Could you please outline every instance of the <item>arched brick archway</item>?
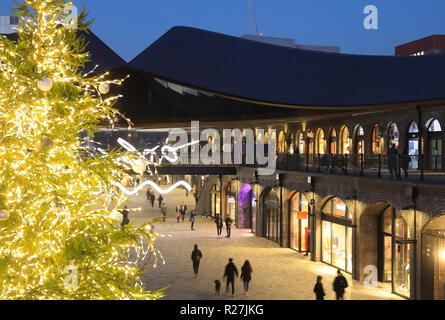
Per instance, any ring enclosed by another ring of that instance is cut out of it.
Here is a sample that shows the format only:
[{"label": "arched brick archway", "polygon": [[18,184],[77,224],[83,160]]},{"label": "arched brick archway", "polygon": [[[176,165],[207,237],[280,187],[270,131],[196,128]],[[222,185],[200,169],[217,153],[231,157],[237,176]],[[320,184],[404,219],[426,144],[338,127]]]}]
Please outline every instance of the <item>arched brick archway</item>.
[{"label": "arched brick archway", "polygon": [[385,202],[377,202],[370,205],[361,213],[358,225],[359,229],[358,238],[358,252],[357,250],[358,258],[358,278],[361,282],[366,276],[363,272],[364,268],[369,265],[377,267],[379,262],[378,259],[378,247],[379,243],[378,239],[379,227],[379,216],[388,208],[392,206]]}]

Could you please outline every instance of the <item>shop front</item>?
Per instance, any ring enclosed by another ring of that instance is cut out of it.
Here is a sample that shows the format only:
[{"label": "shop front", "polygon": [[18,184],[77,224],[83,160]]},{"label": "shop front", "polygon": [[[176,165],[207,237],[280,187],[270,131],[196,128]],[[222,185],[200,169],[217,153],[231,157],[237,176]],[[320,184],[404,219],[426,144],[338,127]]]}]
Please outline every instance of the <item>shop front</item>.
[{"label": "shop front", "polygon": [[289,238],[289,246],[290,248],[300,252],[310,252],[309,245],[309,204],[306,197],[303,193],[297,192],[291,197],[289,206],[290,212],[289,217],[290,221],[289,225],[290,227]]},{"label": "shop front", "polygon": [[352,217],[344,201],[336,197],[331,197],[322,208],[322,261],[328,264],[352,274]]},{"label": "shop front", "polygon": [[242,185],[239,191],[238,202],[239,206],[238,207],[238,223],[237,228],[252,229],[252,232],[255,232],[254,227],[253,227],[256,222],[256,198],[255,194],[251,185],[246,183]]},{"label": "shop front", "polygon": [[280,207],[279,197],[278,194],[277,189],[273,188],[264,196],[263,201],[263,206],[264,210],[263,219],[264,219],[263,228],[264,228],[263,233],[266,238],[280,244],[281,230]]},{"label": "shop front", "polygon": [[223,218],[226,219],[227,215],[228,216],[232,219],[235,224],[236,222],[236,205],[237,201],[236,200],[236,189],[233,183],[229,183],[226,188],[225,193],[225,213]]},{"label": "shop front", "polygon": [[436,218],[425,227],[422,233],[422,274],[421,278],[422,288],[421,296],[423,300],[445,300],[445,215],[439,216],[441,217]]},{"label": "shop front", "polygon": [[211,200],[210,213],[213,217],[214,216],[217,214],[221,214],[221,196],[219,184],[214,184],[211,190]]},{"label": "shop front", "polygon": [[378,281],[391,282],[393,292],[407,298],[410,298],[411,262],[411,258],[414,248],[414,243],[410,240],[411,233],[405,220],[396,209],[390,206],[384,210],[380,216],[379,256],[378,273],[380,276]]}]

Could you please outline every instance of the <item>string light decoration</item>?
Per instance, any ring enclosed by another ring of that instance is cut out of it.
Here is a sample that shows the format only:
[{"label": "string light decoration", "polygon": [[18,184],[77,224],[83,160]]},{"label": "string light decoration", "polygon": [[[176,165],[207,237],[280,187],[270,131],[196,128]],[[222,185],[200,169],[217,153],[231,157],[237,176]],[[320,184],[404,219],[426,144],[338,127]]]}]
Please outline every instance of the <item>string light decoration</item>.
[{"label": "string light decoration", "polygon": [[[125,152],[115,151],[100,157],[95,156],[80,137],[81,131],[93,134],[101,123],[111,123],[121,115],[113,106],[119,96],[102,96],[100,88],[121,85],[124,79],[110,81],[108,73],[98,74],[94,71],[82,74],[89,57],[84,36],[91,24],[84,9],[78,17],[78,30],[63,27],[64,8],[72,2],[65,0],[14,0],[17,6],[13,11],[19,19],[17,42],[0,35],[0,291],[0,300],[17,299],[96,299],[159,299],[164,291],[147,291],[142,281],[142,266],[153,257],[157,260],[160,254],[153,245],[157,235],[152,232],[154,220],[137,227],[131,224],[121,227],[115,216],[129,199],[110,183],[132,178],[116,165]],[[76,270],[75,287],[66,288],[67,279],[66,270]],[[43,79],[51,79],[50,91],[48,80],[42,91],[36,83]]]}]

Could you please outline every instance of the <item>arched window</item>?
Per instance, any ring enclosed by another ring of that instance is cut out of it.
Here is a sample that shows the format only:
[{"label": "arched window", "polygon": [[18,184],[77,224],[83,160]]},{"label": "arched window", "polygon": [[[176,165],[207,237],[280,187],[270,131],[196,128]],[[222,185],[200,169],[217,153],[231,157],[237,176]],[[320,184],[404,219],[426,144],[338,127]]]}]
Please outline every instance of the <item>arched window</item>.
[{"label": "arched window", "polygon": [[382,154],[383,152],[383,138],[380,131],[378,124],[374,124],[372,127],[372,154]]},{"label": "arched window", "polygon": [[331,197],[325,204],[322,209],[322,261],[329,264],[344,270],[348,272],[352,272],[352,224],[351,215],[344,201],[337,197]]},{"label": "arched window", "polygon": [[427,121],[426,126],[427,127],[429,132],[438,132],[442,131],[441,128],[440,122],[436,119],[432,118]]},{"label": "arched window", "polygon": [[295,150],[294,152],[295,142],[295,137],[293,133],[291,133],[289,137],[289,148],[288,152],[291,154],[294,154]]},{"label": "arched window", "polygon": [[408,131],[408,154],[411,158],[411,160],[409,164],[409,169],[418,169],[418,160],[419,150],[419,131],[417,123],[413,120],[410,124]]},{"label": "arched window", "polygon": [[350,154],[350,150],[352,145],[350,137],[348,128],[346,126],[342,126],[341,130],[340,131],[340,154]]},{"label": "arched window", "polygon": [[428,156],[429,160],[429,169],[436,170],[442,170],[442,164],[443,150],[442,148],[443,140],[441,132],[441,125],[437,119],[432,118],[427,121],[426,126],[428,130],[428,140],[429,152]]},{"label": "arched window", "polygon": [[307,148],[306,150],[308,154],[314,154],[315,150],[314,145],[314,135],[312,131],[313,130],[308,129],[307,132],[307,137],[306,135],[307,143]]},{"label": "arched window", "polygon": [[304,154],[305,152],[305,146],[304,133],[300,131],[298,134],[298,145],[297,150],[299,154]]},{"label": "arched window", "polygon": [[322,129],[318,129],[317,132],[316,136],[315,149],[315,154],[324,154],[325,152],[325,148],[326,140],[325,142],[324,132]]},{"label": "arched window", "polygon": [[357,125],[355,129],[355,136],[356,154],[359,155],[364,154],[364,146],[365,136],[363,127],[361,125]]},{"label": "arched window", "polygon": [[388,127],[388,148],[390,148],[394,144],[397,150],[399,147],[399,131],[397,126],[395,122],[391,122]]},{"label": "arched window", "polygon": [[329,139],[329,153],[332,154],[336,154],[337,152],[337,138],[336,131],[333,127],[330,132]]},{"label": "arched window", "polygon": [[281,153],[285,153],[286,151],[286,146],[285,135],[283,131],[282,130],[279,134],[278,145],[278,152]]}]

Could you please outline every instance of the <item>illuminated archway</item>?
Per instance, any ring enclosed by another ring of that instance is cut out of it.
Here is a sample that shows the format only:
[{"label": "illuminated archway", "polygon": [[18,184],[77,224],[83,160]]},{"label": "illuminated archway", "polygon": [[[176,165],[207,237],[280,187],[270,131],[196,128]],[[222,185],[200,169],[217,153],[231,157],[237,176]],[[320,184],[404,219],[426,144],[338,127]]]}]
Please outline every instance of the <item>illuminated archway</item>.
[{"label": "illuminated archway", "polygon": [[247,183],[242,185],[239,191],[238,200],[238,228],[248,229],[252,229],[253,225],[255,225],[256,219],[256,197],[253,189],[250,184]]}]

